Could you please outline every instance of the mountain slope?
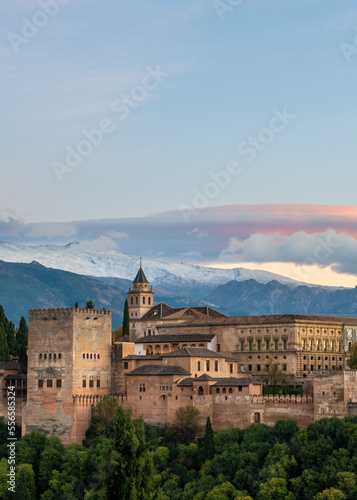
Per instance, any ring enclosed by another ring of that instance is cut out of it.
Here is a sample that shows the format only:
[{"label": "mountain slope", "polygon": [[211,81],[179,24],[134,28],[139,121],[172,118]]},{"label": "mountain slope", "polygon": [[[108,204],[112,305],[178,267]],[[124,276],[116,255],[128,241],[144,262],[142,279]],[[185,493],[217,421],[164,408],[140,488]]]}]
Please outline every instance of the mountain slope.
[{"label": "mountain slope", "polygon": [[224,285],[219,286],[205,297],[207,301],[219,307],[222,312],[232,315],[253,315],[276,314],[317,314],[353,316],[357,315],[357,287],[353,289],[329,289],[321,287],[313,287],[303,286],[293,287],[282,284],[274,280],[266,284],[259,283],[255,280],[248,280],[243,282],[231,281]]},{"label": "mountain slope", "polygon": [[47,268],[35,262],[29,264],[9,263],[0,261],[0,304],[4,306],[6,314],[17,325],[22,315],[27,319],[29,309],[48,308],[74,307],[77,300],[80,307],[85,307],[87,301],[92,300],[98,309],[111,309],[113,313],[113,328],[122,323],[122,315],[126,294],[120,290],[95,279],[64,271]]}]

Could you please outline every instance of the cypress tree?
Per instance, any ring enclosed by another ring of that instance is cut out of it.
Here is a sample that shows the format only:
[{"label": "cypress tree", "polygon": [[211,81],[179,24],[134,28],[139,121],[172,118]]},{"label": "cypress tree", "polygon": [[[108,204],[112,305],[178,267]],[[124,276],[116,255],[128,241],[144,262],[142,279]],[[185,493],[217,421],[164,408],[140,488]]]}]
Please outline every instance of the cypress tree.
[{"label": "cypress tree", "polygon": [[76,300],[75,307],[77,310],[79,308],[78,303]]},{"label": "cypress tree", "polygon": [[10,355],[16,356],[17,354],[16,344],[15,333],[15,325],[11,322],[10,321],[8,327],[7,332],[5,328],[5,330],[9,351]]},{"label": "cypress tree", "polygon": [[123,330],[122,332],[123,336],[125,335],[129,336],[130,331],[129,312],[128,300],[126,298],[125,302],[123,318]]},{"label": "cypress tree", "polygon": [[28,334],[28,330],[25,318],[21,317],[19,328],[16,335],[16,341],[19,358],[19,361],[22,366],[27,367],[27,354]]},{"label": "cypress tree", "polygon": [[16,486],[16,496],[17,500],[27,500],[30,498],[28,493],[27,486],[26,476],[24,468],[21,468],[19,475],[18,483]]},{"label": "cypress tree", "polygon": [[205,459],[212,459],[214,455],[215,450],[214,447],[214,435],[210,419],[210,417],[208,417],[206,423],[205,435],[204,436],[203,451]]},{"label": "cypress tree", "polygon": [[9,351],[5,332],[2,324],[0,324],[0,361],[5,361],[5,362],[9,361]]}]

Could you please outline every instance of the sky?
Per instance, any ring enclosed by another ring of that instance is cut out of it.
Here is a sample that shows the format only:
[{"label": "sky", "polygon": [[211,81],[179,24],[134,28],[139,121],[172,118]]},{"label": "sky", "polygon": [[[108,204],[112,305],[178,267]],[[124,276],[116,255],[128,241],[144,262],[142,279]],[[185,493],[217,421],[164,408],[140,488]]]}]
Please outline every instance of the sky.
[{"label": "sky", "polygon": [[[0,164],[1,168],[0,240],[34,244],[45,242],[62,244],[78,238],[136,255],[141,254],[217,266],[248,266],[278,267],[283,275],[309,269],[308,278],[326,284],[357,286],[357,271],[352,263],[356,241],[356,146],[357,5],[350,0],[182,0],[178,1],[50,0],[4,0],[0,6],[0,54],[2,111]],[[333,233],[339,241],[339,250],[334,249],[325,260],[319,257],[319,238],[326,239]]]}]

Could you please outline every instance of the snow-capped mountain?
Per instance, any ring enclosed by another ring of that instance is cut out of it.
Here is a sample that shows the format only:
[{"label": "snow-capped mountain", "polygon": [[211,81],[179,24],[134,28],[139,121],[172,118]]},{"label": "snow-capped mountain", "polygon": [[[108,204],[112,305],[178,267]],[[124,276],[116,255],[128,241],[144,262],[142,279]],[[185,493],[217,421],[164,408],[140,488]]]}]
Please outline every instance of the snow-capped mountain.
[{"label": "snow-capped mountain", "polygon": [[[137,272],[139,265],[138,259],[112,250],[90,249],[81,243],[72,242],[64,246],[46,245],[30,246],[4,242],[0,242],[0,260],[16,263],[29,263],[36,261],[46,267],[73,272],[78,274],[96,277],[112,277],[133,280]],[[147,278],[153,286],[178,292],[184,288],[186,292],[196,292],[202,288],[209,290],[233,280],[242,281],[253,279],[262,284],[275,280],[282,284],[293,286],[302,285],[300,282],[268,272],[249,270],[240,268],[230,269],[220,269],[180,263],[174,263],[156,260],[144,259],[143,265]]]}]

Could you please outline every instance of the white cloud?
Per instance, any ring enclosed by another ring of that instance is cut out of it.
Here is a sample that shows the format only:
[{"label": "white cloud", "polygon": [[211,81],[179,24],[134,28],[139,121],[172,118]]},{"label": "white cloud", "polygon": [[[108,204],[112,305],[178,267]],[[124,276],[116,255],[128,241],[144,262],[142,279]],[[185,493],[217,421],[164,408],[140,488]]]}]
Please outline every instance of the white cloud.
[{"label": "white cloud", "polygon": [[303,231],[297,232],[289,236],[283,236],[279,233],[264,234],[260,233],[252,235],[248,239],[231,238],[226,249],[221,252],[219,260],[229,262],[254,262],[258,263],[269,262],[290,262],[305,265],[316,265],[322,268],[330,266],[336,272],[351,274],[357,274],[357,240],[345,233],[328,230],[322,233],[309,234]]},{"label": "white cloud", "polygon": [[188,232],[187,231],[187,235],[196,237],[198,239],[208,237],[209,233],[209,231],[205,230],[201,230],[198,228],[194,228],[194,229]]}]

